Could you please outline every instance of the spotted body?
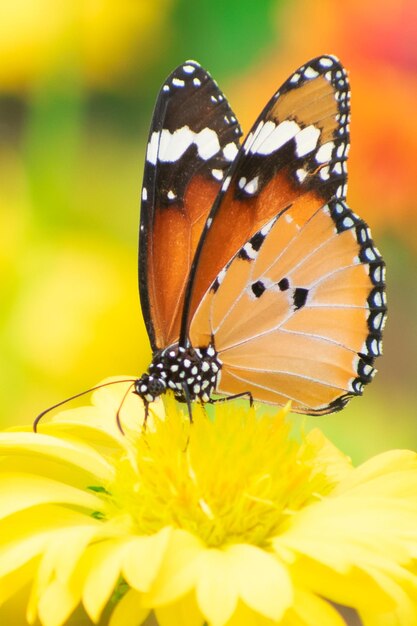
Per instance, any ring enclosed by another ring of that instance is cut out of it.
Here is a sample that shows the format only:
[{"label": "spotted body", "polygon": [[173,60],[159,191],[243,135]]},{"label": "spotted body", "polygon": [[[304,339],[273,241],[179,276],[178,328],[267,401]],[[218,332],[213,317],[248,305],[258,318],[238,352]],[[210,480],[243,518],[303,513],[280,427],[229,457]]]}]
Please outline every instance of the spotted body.
[{"label": "spotted body", "polygon": [[294,412],[320,414],[341,409],[352,396],[359,395],[375,375],[374,361],[381,353],[381,338],[386,316],[385,266],[366,223],[346,205],[350,110],[350,96],[347,72],[336,58],[325,54],[300,67],[273,96],[240,147],[240,127],[224,95],[207,72],[192,60],[178,67],[165,82],[158,97],[148,142],[142,196],[139,265],[139,284],[143,312],[154,355],[148,372],[136,381],[135,390],[147,405],[170,388],[180,401],[210,401],[213,393],[228,396],[248,394],[256,400],[282,405],[291,399]]},{"label": "spotted body", "polygon": [[216,387],[221,365],[216,352],[212,345],[201,348],[186,348],[173,344],[155,355],[147,373],[135,382],[135,392],[148,403],[153,402],[156,398],[169,389],[173,391],[176,399],[183,402],[197,400],[208,402]]}]

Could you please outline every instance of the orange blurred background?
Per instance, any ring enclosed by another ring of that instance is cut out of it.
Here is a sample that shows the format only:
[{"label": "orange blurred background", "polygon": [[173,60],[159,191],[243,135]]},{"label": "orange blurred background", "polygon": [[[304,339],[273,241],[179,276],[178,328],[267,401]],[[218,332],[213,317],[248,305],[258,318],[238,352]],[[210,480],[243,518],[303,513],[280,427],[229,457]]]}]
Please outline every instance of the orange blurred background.
[{"label": "orange blurred background", "polygon": [[171,69],[189,57],[200,61],[219,82],[246,131],[274,91],[292,71],[312,57],[325,53],[337,54],[349,71],[352,88],[352,137],[348,202],[371,225],[374,237],[387,262],[389,316],[379,374],[362,399],[355,400],[343,413],[320,418],[300,420],[303,425],[319,425],[356,461],[385,448],[417,446],[417,293],[414,282],[417,277],[417,213],[415,190],[417,175],[417,5],[413,0],[377,2],[367,0],[342,3],[299,0],[228,1],[156,0],[88,0],[81,2],[42,0],[18,0],[0,4],[0,211],[2,242],[0,248],[0,384],[2,426],[31,421],[40,410],[113,374],[141,375],[151,359],[137,293],[137,239],[140,186],[148,126],[159,86]]}]

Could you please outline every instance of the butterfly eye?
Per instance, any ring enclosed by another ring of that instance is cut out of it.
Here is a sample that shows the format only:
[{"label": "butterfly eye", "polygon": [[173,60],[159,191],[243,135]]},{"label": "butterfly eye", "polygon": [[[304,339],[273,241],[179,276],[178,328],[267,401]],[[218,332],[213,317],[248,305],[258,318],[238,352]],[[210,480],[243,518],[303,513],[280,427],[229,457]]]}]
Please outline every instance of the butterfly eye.
[{"label": "butterfly eye", "polygon": [[166,389],[166,384],[163,379],[152,375],[144,374],[141,378],[135,381],[135,388],[134,392],[141,397],[149,401],[153,401],[163,393]]}]

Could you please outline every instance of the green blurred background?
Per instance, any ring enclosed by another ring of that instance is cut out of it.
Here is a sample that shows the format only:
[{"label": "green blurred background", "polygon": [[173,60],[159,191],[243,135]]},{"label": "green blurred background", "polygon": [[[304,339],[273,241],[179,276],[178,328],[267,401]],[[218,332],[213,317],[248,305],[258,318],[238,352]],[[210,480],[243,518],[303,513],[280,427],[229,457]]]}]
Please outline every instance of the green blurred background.
[{"label": "green blurred background", "polygon": [[149,364],[150,352],[140,312],[137,290],[137,240],[139,199],[147,130],[158,88],[172,68],[189,57],[200,61],[220,83],[246,131],[272,93],[295,68],[317,54],[336,53],[349,70],[353,93],[352,110],[349,203],[369,222],[388,267],[389,316],[385,336],[385,353],[378,363],[380,372],[373,384],[341,414],[300,421],[322,427],[356,461],[389,447],[416,447],[417,433],[417,294],[417,209],[416,205],[417,155],[417,5],[414,0],[375,2],[367,0],[338,3],[331,0],[227,0],[84,0],[0,0],[0,280],[0,360],[1,426],[31,421],[40,410],[107,377],[120,374],[139,375]]}]

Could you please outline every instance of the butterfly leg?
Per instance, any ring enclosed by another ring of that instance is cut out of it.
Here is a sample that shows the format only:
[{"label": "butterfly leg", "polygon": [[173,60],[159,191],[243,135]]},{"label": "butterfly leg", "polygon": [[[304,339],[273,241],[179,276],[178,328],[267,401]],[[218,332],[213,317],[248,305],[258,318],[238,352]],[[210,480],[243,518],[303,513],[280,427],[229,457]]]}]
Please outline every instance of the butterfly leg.
[{"label": "butterfly leg", "polygon": [[186,383],[184,382],[182,386],[184,396],[187,406],[190,424],[194,423],[193,422],[192,411],[191,399],[188,387]]},{"label": "butterfly leg", "polygon": [[145,412],[144,418],[142,426],[142,433],[144,434],[146,432],[148,416],[149,416],[149,405],[150,403],[148,401],[144,400],[144,404]]},{"label": "butterfly leg", "polygon": [[248,392],[244,392],[220,398],[215,399],[211,398],[208,401],[209,404],[212,404],[224,402],[236,399],[243,397],[247,397],[249,399],[249,403],[250,407],[252,407],[254,403],[253,397],[251,393],[252,392],[246,391]]}]

